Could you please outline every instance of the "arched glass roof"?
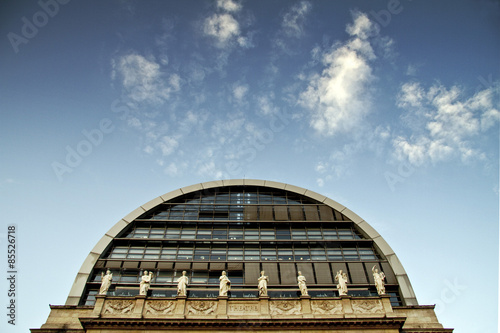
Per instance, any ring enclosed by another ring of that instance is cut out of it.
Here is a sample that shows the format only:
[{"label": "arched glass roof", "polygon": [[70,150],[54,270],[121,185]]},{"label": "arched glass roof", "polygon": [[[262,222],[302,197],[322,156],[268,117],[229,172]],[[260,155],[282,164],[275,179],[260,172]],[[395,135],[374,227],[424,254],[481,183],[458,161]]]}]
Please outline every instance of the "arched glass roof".
[{"label": "arched glass roof", "polygon": [[229,270],[235,286],[240,286],[243,292],[252,285],[254,277],[251,272],[265,269],[274,277],[270,284],[278,289],[292,286],[293,279],[288,278],[298,270],[307,271],[309,284],[319,294],[331,295],[328,290],[333,288],[332,272],[342,268],[349,272],[353,290],[368,292],[373,288],[370,279],[370,267],[379,265],[388,275],[388,286],[396,289],[402,305],[418,305],[407,275],[396,255],[385,241],[368,223],[344,206],[322,195],[296,186],[271,181],[247,180],[226,180],[203,183],[182,188],[158,197],[139,207],[114,225],[102,238],[89,254],[78,273],[67,300],[66,305],[82,304],[97,286],[100,272],[106,267],[116,270],[116,282],[123,290],[137,282],[138,271],[145,269],[154,270],[158,276],[156,280],[159,295],[169,296],[168,291],[175,281],[175,275],[180,269],[192,271],[192,286],[210,290],[216,271]]}]

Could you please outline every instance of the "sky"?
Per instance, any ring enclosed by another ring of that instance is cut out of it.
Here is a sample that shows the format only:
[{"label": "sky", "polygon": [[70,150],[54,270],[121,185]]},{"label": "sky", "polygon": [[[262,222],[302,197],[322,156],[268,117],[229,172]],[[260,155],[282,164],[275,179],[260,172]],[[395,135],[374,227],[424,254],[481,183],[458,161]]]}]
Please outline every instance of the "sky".
[{"label": "sky", "polygon": [[[375,228],[393,248],[408,274],[420,305],[435,304],[440,323],[458,333],[496,333],[498,318],[500,5],[498,1],[422,1],[398,0],[371,1],[281,0],[83,1],[55,0],[23,1],[5,0],[0,4],[0,189],[2,269],[8,278],[7,245],[16,236],[16,325],[9,325],[6,307],[0,325],[1,332],[23,332],[43,325],[50,311],[49,304],[63,305],[82,262],[103,234],[128,213],[160,195],[195,183],[223,179],[264,179],[295,185],[320,193],[348,207]],[[0,304],[9,305],[7,277],[0,281]]]}]

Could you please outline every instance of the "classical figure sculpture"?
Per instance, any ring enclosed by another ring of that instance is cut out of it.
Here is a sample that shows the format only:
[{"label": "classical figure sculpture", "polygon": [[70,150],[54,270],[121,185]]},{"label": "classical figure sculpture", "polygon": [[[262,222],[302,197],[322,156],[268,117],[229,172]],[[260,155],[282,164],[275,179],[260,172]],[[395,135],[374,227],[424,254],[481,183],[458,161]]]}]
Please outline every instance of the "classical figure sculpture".
[{"label": "classical figure sculpture", "polygon": [[382,272],[379,273],[377,268],[375,267],[377,266],[373,266],[372,269],[374,279],[376,288],[379,295],[382,295],[386,294],[385,289],[384,281],[385,277],[385,274]]},{"label": "classical figure sculpture", "polygon": [[141,295],[147,295],[147,293],[150,287],[150,281],[151,283],[153,273],[152,272],[144,271],[140,284],[140,288],[139,293]]},{"label": "classical figure sculpture", "polygon": [[219,279],[220,281],[219,296],[227,296],[227,294],[230,289],[230,281],[227,276],[225,271],[223,271],[222,274]]},{"label": "classical figure sculpture", "polygon": [[267,289],[268,281],[268,277],[264,275],[266,273],[263,271],[261,271],[261,275],[258,280],[258,284],[259,296],[267,296]]},{"label": "classical figure sculpture", "polygon": [[341,270],[336,273],[335,281],[338,281],[337,288],[339,292],[339,295],[347,295],[348,290],[347,289],[347,274],[342,272],[342,270]]},{"label": "classical figure sculpture", "polygon": [[182,271],[182,276],[177,279],[177,296],[187,296],[187,294],[186,289],[189,282],[189,280],[187,276],[186,275],[186,271]]},{"label": "classical figure sculpture", "polygon": [[111,285],[112,278],[112,274],[110,270],[108,269],[106,273],[106,275],[105,276],[103,271],[101,274],[101,286],[99,292],[100,295],[106,295],[108,290]]},{"label": "classical figure sculpture", "polygon": [[297,279],[298,283],[298,286],[300,290],[302,296],[307,296],[308,294],[307,286],[306,285],[306,279],[299,270]]}]

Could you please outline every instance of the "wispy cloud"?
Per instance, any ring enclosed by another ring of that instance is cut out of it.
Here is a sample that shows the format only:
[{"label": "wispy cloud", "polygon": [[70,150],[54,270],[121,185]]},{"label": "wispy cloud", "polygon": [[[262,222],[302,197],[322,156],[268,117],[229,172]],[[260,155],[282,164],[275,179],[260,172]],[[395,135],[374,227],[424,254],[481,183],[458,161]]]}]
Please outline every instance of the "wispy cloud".
[{"label": "wispy cloud", "polygon": [[298,38],[304,35],[304,28],[306,21],[307,15],[310,11],[312,6],[309,1],[302,1],[292,6],[290,10],[283,15],[282,26],[283,31],[286,36]]},{"label": "wispy cloud", "polygon": [[217,0],[217,7],[224,10],[228,12],[238,12],[241,8],[242,7],[241,4],[232,0]]},{"label": "wispy cloud", "polygon": [[[350,131],[361,124],[365,117],[370,111],[371,98],[369,86],[374,79],[371,62],[376,56],[369,40],[378,37],[378,27],[371,22],[366,14],[358,12],[353,12],[354,23],[347,25],[346,31],[351,37],[347,42],[334,44],[332,48],[323,52],[321,56],[321,62],[323,69],[320,74],[315,73],[307,78],[307,88],[301,93],[298,103],[311,112],[310,125],[320,134],[329,136]],[[319,57],[319,51],[316,47],[313,57]]]},{"label": "wispy cloud", "polygon": [[138,103],[146,102],[155,105],[161,104],[168,99],[172,93],[180,90],[180,77],[177,73],[167,74],[161,71],[161,65],[152,58],[147,58],[136,53],[129,53],[112,60],[112,77],[119,80],[128,98],[132,101]]},{"label": "wispy cloud", "polygon": [[229,50],[236,46],[247,48],[253,47],[251,36],[251,34],[245,36],[242,31],[241,23],[238,21],[237,14],[242,8],[241,4],[231,0],[217,0],[217,11],[206,18],[203,24],[203,33],[214,40],[214,45],[220,49],[227,49]]},{"label": "wispy cloud", "polygon": [[459,157],[464,162],[476,159],[484,159],[485,155],[480,149],[474,145],[474,139],[498,123],[500,118],[500,113],[493,100],[498,99],[498,85],[480,91],[471,97],[467,97],[465,93],[461,88],[454,86],[449,89],[440,84],[435,84],[426,90],[419,82],[410,82],[402,85],[396,104],[406,112],[402,116],[417,120],[421,127],[413,127],[410,135],[402,135],[395,138],[393,142],[396,157],[400,160],[406,160],[415,165],[422,165],[429,162],[434,163],[455,157]]}]

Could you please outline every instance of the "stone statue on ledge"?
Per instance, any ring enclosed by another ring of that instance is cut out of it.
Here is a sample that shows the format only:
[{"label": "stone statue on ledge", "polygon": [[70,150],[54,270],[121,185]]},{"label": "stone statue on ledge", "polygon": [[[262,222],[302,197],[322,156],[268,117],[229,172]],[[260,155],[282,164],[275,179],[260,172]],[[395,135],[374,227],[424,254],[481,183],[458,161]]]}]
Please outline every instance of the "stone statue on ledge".
[{"label": "stone statue on ledge", "polygon": [[263,271],[261,271],[261,275],[258,279],[258,284],[259,296],[266,296],[268,295],[268,291],[267,287],[268,283],[268,277],[264,275],[266,273]]},{"label": "stone statue on ledge", "polygon": [[230,289],[230,281],[227,276],[225,271],[223,271],[222,274],[219,279],[220,281],[219,296],[227,296],[228,292]]},{"label": "stone statue on ledge", "polygon": [[144,274],[141,279],[140,286],[139,294],[142,295],[147,295],[149,289],[153,274],[152,272],[144,271]]},{"label": "stone statue on ledge", "polygon": [[108,269],[106,273],[106,275],[105,276],[103,271],[101,274],[101,286],[99,291],[99,295],[106,295],[109,288],[110,288],[112,279],[112,274],[110,270]]},{"label": "stone statue on ledge", "polygon": [[339,292],[339,295],[347,295],[348,291],[347,286],[347,274],[342,272],[342,270],[341,270],[337,272],[335,277],[335,281],[338,281],[337,288]]},{"label": "stone statue on ledge", "polygon": [[374,280],[378,295],[384,295],[386,294],[384,282],[385,276],[386,275],[382,272],[379,273],[377,268],[375,267],[377,266],[373,266],[372,269]]},{"label": "stone statue on ledge", "polygon": [[308,296],[308,292],[306,284],[306,279],[299,270],[297,279],[299,288],[302,296]]},{"label": "stone statue on ledge", "polygon": [[177,296],[187,296],[187,286],[189,282],[189,280],[186,274],[188,272],[184,271],[182,272],[182,276],[177,279]]}]

